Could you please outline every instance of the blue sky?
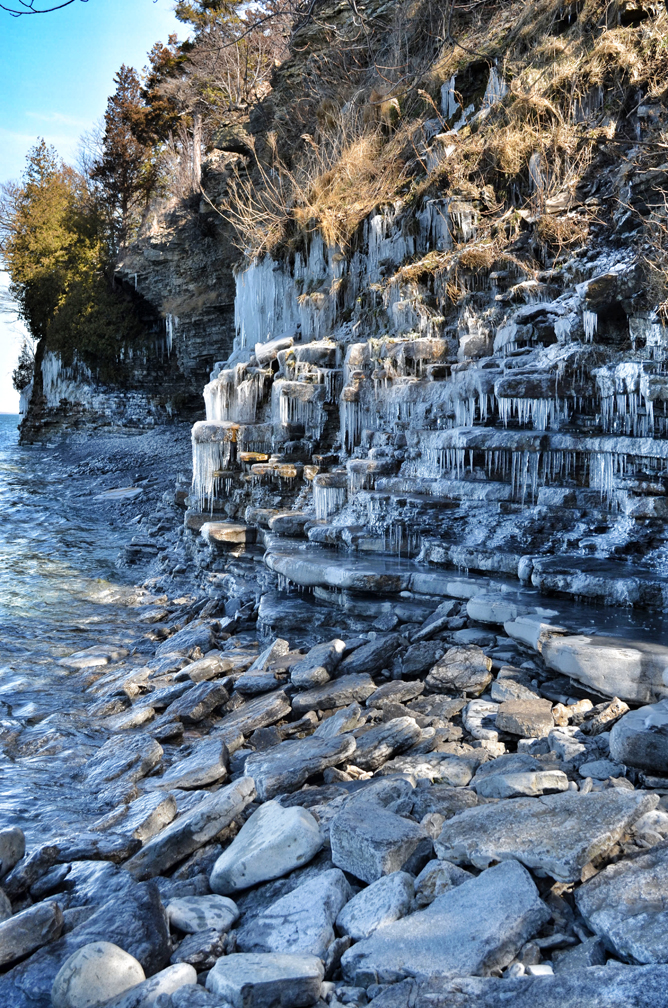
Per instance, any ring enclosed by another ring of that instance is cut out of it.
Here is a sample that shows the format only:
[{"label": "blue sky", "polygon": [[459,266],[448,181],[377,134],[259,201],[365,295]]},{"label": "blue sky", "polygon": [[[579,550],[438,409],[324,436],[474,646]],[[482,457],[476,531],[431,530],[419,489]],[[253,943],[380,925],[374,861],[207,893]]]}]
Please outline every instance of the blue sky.
[{"label": "blue sky", "polygon": [[[122,63],[141,69],[146,64],[146,54],[156,40],[166,41],[168,33],[176,31],[184,38],[186,26],[179,24],[173,16],[173,0],[79,0],[54,13],[13,18],[0,9],[0,38],[2,42],[2,58],[0,62],[0,181],[18,178],[22,172],[27,152],[41,135],[54,146],[65,160],[76,159],[79,137],[103,117],[108,95],[113,91],[113,77]],[[0,412],[17,412],[18,399],[11,385],[11,374],[20,348],[21,326],[0,314]]]}]

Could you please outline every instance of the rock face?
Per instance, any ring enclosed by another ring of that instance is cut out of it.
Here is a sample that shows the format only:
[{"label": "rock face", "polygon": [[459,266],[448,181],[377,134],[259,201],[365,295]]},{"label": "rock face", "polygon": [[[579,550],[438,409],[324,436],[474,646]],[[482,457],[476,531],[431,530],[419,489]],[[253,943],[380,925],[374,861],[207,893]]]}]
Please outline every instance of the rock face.
[{"label": "rock face", "polygon": [[368,939],[358,943],[342,956],[342,968],[345,978],[356,985],[394,982],[408,975],[449,977],[483,973],[506,965],[548,918],[549,912],[541,900],[529,873],[516,861],[509,861],[484,871],[481,875],[437,897],[428,908],[382,928]]},{"label": "rock face", "polygon": [[587,882],[577,891],[576,902],[589,928],[602,937],[607,947],[622,961],[641,964],[668,962],[668,910],[665,906],[665,894],[668,881],[668,845],[663,844],[641,856],[609,866]]},{"label": "rock face", "polygon": [[322,846],[323,840],[317,821],[305,808],[297,807],[284,808],[273,800],[262,805],[247,821],[233,842],[215,863],[210,880],[212,890],[223,895],[247,888],[260,882],[280,877],[311,860]]},{"label": "rock face", "polygon": [[578,881],[585,865],[611,848],[638,818],[657,804],[659,800],[653,795],[614,789],[598,793],[582,794],[570,792],[468,809],[446,822],[435,844],[438,857],[457,863],[470,863],[482,869],[496,861],[514,857],[530,868],[539,868],[561,882]]}]

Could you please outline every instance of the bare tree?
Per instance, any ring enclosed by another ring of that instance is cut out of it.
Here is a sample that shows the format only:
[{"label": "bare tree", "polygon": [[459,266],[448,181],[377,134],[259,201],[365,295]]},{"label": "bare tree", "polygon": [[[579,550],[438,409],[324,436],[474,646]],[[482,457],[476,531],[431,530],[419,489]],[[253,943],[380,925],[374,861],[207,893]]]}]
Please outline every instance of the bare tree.
[{"label": "bare tree", "polygon": [[[25,14],[40,14],[49,13],[63,8],[76,1],[74,0],[67,0],[54,6],[42,7],[35,6],[38,0],[15,0],[14,6],[10,6],[0,3],[0,9],[4,10],[14,17],[19,17]],[[81,0],[81,2],[88,2],[88,0]]]}]

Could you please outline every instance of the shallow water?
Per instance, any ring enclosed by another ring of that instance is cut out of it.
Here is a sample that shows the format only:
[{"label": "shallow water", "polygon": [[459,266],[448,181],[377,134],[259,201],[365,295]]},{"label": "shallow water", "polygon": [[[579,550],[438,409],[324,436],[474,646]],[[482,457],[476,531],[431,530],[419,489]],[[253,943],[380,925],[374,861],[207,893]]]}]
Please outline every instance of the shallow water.
[{"label": "shallow water", "polygon": [[96,491],[88,477],[69,475],[75,460],[68,446],[18,446],[17,416],[0,415],[0,748],[0,825],[21,825],[32,845],[40,838],[68,832],[87,818],[85,796],[72,781],[74,767],[103,739],[84,711],[96,697],[82,695],[87,676],[59,667],[58,658],[101,642],[118,642],[137,636],[136,615],[125,603],[133,579],[113,566],[119,550],[133,533],[120,520],[91,501]]}]

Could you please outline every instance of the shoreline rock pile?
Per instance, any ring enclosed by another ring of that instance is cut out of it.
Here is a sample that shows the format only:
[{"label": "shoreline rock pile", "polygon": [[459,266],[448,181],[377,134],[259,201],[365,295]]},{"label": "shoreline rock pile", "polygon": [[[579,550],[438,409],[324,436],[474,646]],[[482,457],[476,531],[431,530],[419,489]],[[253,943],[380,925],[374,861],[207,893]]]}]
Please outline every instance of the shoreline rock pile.
[{"label": "shoreline rock pile", "polygon": [[[429,640],[379,632],[298,649],[279,637],[261,650],[249,632],[230,633],[235,621],[203,617],[164,637],[144,666],[131,665],[117,647],[108,666],[100,645],[61,660],[67,669],[99,669],[88,681],[107,740],[72,775],[89,800],[90,818],[82,832],[28,849],[20,828],[0,830],[0,1002],[7,1008],[282,1008],[313,1005],[374,1007],[532,1005],[602,1004],[609,1008],[659,1008],[668,988],[668,795],[665,700],[632,710],[617,698],[604,699],[553,673],[530,646],[492,633],[481,647],[472,627]],[[505,647],[503,663],[491,653]]]}]

